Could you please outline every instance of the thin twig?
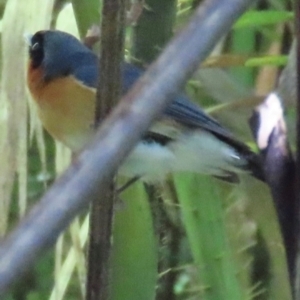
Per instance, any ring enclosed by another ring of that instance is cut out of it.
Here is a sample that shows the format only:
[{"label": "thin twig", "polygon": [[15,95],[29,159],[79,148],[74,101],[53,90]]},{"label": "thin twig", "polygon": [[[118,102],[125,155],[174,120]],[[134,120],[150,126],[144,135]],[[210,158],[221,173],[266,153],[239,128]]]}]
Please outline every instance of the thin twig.
[{"label": "thin twig", "polygon": [[111,115],[102,125],[91,144],[82,152],[64,174],[44,196],[41,200],[11,234],[0,244],[0,295],[3,295],[17,278],[33,264],[43,251],[53,245],[61,231],[67,227],[75,215],[88,206],[89,202],[98,197],[102,189],[109,183],[112,176],[136,143],[147,130],[157,115],[161,113],[166,106],[171,100],[173,95],[180,90],[187,78],[192,74],[222,36],[227,33],[233,23],[253,2],[252,0],[210,0],[204,2],[198,9],[188,25],[173,41],[133,88],[125,95]]},{"label": "thin twig", "polygon": [[139,180],[141,178],[138,176],[136,176],[132,178],[127,181],[127,182],[115,191],[117,192],[115,193],[120,194],[128,188],[133,184]]}]

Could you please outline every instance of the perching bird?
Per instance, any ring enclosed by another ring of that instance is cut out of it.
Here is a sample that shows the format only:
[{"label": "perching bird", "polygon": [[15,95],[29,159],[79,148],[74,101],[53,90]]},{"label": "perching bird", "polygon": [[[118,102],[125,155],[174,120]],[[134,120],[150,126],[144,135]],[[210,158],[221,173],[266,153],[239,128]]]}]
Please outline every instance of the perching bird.
[{"label": "perching bird", "polygon": [[[258,178],[263,180],[263,174],[258,156],[245,145],[237,140],[224,128],[216,121],[203,112],[201,108],[191,102],[185,94],[181,93],[176,96],[158,120],[153,125],[132,151],[119,170],[120,174],[132,177],[138,176],[146,180],[159,180],[169,173],[184,171],[209,174],[228,181],[237,181],[237,173],[248,172]],[[38,32],[31,37],[29,47],[28,86],[32,96],[37,105],[39,117],[47,131],[55,138],[70,148],[73,152],[78,152],[86,145],[93,135],[94,131],[93,127],[95,112],[95,98],[98,75],[98,57],[88,48],[72,35],[60,31],[46,30]],[[141,75],[143,71],[129,63],[122,63],[123,92],[125,93]]]}]

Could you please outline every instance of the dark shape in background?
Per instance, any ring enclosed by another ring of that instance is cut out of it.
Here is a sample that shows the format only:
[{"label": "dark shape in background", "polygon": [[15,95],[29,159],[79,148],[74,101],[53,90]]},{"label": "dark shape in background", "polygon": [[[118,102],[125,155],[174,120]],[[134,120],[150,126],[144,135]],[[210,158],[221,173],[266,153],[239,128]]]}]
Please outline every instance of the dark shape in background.
[{"label": "dark shape in background", "polygon": [[285,246],[291,285],[293,283],[295,276],[296,242],[295,228],[296,212],[295,172],[295,163],[288,144],[286,128],[281,101],[275,93],[272,93],[256,108],[250,120],[250,124],[256,141],[261,152],[266,180],[270,188],[278,218]]}]

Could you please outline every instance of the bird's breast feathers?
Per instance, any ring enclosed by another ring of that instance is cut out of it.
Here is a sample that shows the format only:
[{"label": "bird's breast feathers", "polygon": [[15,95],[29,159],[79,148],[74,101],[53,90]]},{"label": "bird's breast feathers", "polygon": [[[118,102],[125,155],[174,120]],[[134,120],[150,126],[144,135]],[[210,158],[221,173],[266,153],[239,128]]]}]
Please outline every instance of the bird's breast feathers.
[{"label": "bird's breast feathers", "polygon": [[61,77],[48,82],[43,80],[43,72],[42,68],[37,68],[29,71],[28,77],[28,86],[32,96],[36,103],[39,116],[44,126],[52,136],[63,143],[76,152],[80,150],[85,145],[92,135],[95,106],[95,89],[87,87],[83,85],[73,77]]}]

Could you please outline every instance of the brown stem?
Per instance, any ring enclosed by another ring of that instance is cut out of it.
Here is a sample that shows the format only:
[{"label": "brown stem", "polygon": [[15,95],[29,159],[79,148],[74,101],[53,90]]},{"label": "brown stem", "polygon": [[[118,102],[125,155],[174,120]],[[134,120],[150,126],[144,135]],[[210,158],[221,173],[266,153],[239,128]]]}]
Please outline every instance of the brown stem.
[{"label": "brown stem", "polygon": [[[101,30],[101,44],[99,72],[99,80],[96,100],[95,117],[95,128],[107,116],[120,97],[121,91],[121,75],[120,66],[123,59],[124,23],[125,5],[125,0],[104,0],[103,4]],[[113,177],[110,177],[107,185],[102,188],[101,196],[94,199],[91,206],[90,229],[89,249],[88,258],[88,270],[86,296],[86,300],[102,300],[109,299],[110,263],[113,218],[115,195],[115,186]]]}]

